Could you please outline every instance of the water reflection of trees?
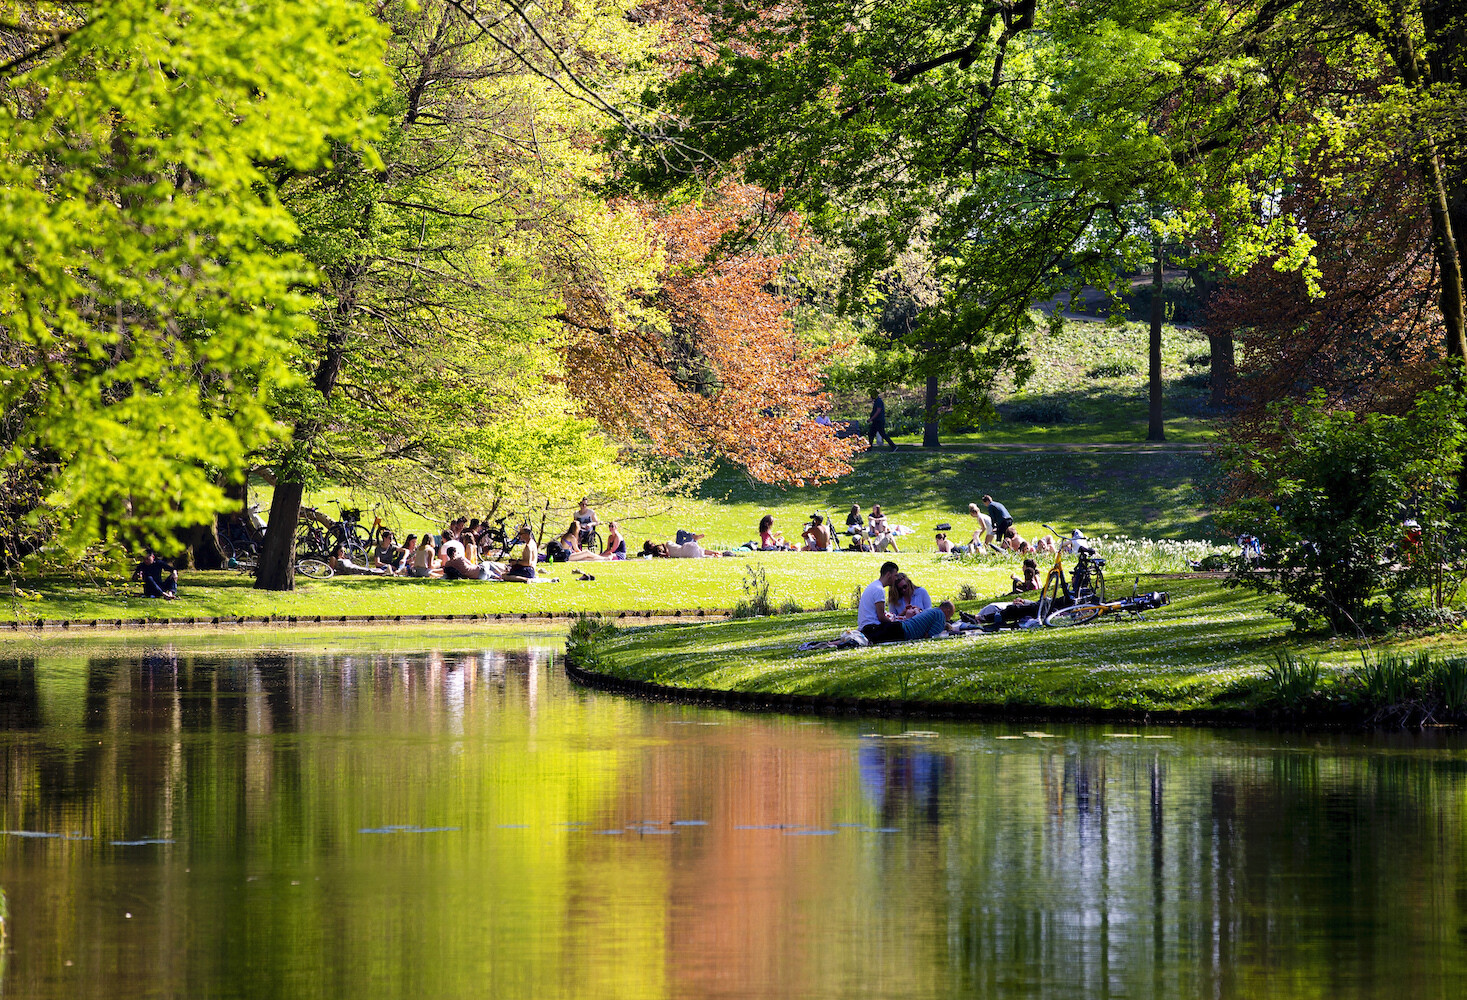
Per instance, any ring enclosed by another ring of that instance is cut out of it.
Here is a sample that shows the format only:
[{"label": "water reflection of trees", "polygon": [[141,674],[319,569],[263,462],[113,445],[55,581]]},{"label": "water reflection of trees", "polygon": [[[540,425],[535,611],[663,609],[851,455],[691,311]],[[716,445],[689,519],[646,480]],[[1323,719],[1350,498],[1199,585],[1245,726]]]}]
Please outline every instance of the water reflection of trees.
[{"label": "water reflection of trees", "polygon": [[[862,739],[863,727],[701,712],[567,690],[549,655],[506,652],[228,655],[161,648],[140,659],[97,657],[48,676],[35,659],[0,662],[0,782],[7,830],[79,831],[94,839],[0,842],[18,941],[10,994],[43,993],[28,947],[95,936],[87,994],[110,995],[140,969],[180,994],[189,983],[257,981],[257,995],[399,995],[379,984],[413,982],[424,995],[989,995],[1036,992],[1057,996],[1434,994],[1463,971],[1465,760],[1420,738],[1286,745],[1200,732],[1150,744],[1087,737],[998,743],[976,730],[931,741]],[[709,824],[659,841],[629,828],[620,839],[567,828],[567,818],[609,824],[689,819]],[[457,826],[453,838],[383,838],[359,831],[392,823]],[[124,929],[95,916],[120,897],[135,913]],[[107,842],[142,837],[174,840],[131,856]],[[831,838],[799,838],[772,826],[837,827]]]},{"label": "water reflection of trees", "polygon": [[1465,910],[1450,888],[1463,885],[1463,766],[1455,757],[1381,753],[1255,752],[1222,744],[1206,755],[1095,750],[1015,755],[965,779],[969,787],[985,787],[981,800],[1008,813],[1011,823],[972,814],[961,824],[968,836],[956,865],[971,892],[944,897],[943,919],[955,934],[950,966],[959,993],[1017,989],[1049,970],[1066,970],[1057,995],[1089,996],[1140,991],[1152,995],[1376,995],[1382,989],[1441,996],[1443,968],[1465,972],[1458,932]]}]

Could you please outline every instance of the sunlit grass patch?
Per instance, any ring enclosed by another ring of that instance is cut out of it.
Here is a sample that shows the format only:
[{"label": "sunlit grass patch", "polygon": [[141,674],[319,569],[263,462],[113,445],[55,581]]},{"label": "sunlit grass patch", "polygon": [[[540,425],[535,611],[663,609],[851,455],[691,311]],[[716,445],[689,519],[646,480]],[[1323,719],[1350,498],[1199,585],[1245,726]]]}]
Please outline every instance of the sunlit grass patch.
[{"label": "sunlit grass patch", "polygon": [[1138,621],[1120,621],[1071,629],[1010,631],[948,640],[852,649],[800,652],[795,648],[806,639],[833,637],[855,624],[853,614],[828,612],[714,624],[675,625],[625,631],[605,646],[603,659],[614,675],[682,687],[825,696],[948,701],[984,705],[1052,706],[1083,709],[1174,710],[1265,708],[1272,704],[1267,680],[1280,652],[1290,651],[1318,659],[1324,681],[1335,683],[1352,669],[1352,650],[1325,638],[1303,642],[1267,611],[1263,600],[1209,581],[1174,581],[1173,604]]}]

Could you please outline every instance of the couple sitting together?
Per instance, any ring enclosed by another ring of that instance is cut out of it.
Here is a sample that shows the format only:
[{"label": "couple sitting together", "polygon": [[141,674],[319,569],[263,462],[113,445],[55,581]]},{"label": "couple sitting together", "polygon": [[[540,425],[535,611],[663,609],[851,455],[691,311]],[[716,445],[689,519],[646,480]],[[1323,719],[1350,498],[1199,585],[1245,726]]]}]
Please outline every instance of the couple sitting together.
[{"label": "couple sitting together", "polygon": [[955,605],[947,600],[934,608],[926,591],[914,585],[906,575],[901,573],[896,563],[888,561],[882,564],[879,578],[865,588],[859,598],[857,627],[872,644],[936,637],[945,633],[949,623],[956,615]]}]

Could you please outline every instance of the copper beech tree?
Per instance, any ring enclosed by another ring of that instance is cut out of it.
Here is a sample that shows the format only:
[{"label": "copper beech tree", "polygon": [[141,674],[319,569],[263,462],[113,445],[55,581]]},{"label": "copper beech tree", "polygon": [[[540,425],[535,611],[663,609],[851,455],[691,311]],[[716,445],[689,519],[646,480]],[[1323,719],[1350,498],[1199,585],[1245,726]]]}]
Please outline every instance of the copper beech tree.
[{"label": "copper beech tree", "polygon": [[571,391],[600,426],[623,439],[641,442],[656,455],[715,457],[736,463],[761,482],[793,484],[831,480],[850,471],[849,458],[865,447],[862,439],[837,437],[837,427],[816,420],[830,409],[822,375],[838,345],[816,347],[802,342],[791,327],[788,299],[777,290],[781,268],[799,251],[804,237],[796,220],[772,221],[764,215],[767,197],[758,187],[727,186],[705,201],[669,209],[647,204],[638,207],[662,257],[658,288],[644,291],[644,311],[617,314],[598,296],[574,291],[566,295],[566,324],[571,333],[566,349]]},{"label": "copper beech tree", "polygon": [[1317,243],[1315,251],[1326,296],[1311,297],[1297,272],[1277,270],[1267,261],[1223,282],[1208,305],[1208,332],[1233,331],[1246,346],[1233,396],[1244,426],[1270,423],[1269,404],[1301,395],[1301,387],[1323,391],[1328,404],[1354,410],[1399,414],[1407,412],[1418,394],[1438,384],[1445,353],[1441,315],[1435,306],[1441,290],[1427,237],[1430,223],[1419,189],[1404,171],[1377,176],[1366,193],[1354,198],[1329,191],[1309,177],[1293,187],[1282,206],[1302,220]]}]

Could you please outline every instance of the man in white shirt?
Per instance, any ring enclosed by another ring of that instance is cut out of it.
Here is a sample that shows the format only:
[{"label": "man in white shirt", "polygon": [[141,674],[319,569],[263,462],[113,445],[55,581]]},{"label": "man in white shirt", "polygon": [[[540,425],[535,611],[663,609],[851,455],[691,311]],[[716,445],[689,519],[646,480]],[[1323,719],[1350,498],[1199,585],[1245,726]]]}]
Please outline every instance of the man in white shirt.
[{"label": "man in white shirt", "polygon": [[882,564],[879,578],[871,583],[863,590],[858,603],[858,628],[873,644],[903,640],[905,635],[899,620],[888,611],[886,603],[887,590],[900,571],[896,563],[888,561]]}]

